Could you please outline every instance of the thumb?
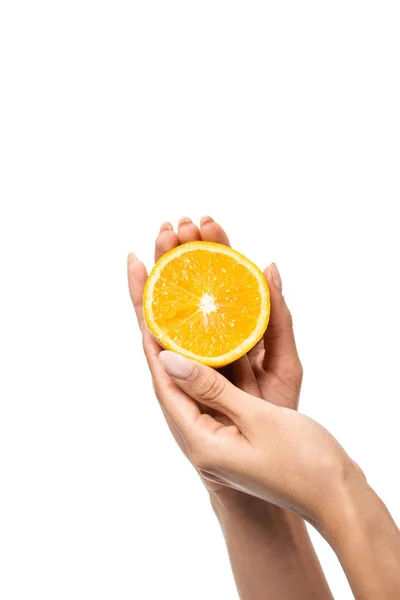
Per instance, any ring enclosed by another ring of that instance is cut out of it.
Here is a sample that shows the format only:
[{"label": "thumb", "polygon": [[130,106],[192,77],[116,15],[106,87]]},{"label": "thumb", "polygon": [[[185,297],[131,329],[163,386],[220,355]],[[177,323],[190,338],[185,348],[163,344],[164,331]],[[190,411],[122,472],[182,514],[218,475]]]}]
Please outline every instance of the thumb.
[{"label": "thumb", "polygon": [[170,351],[163,351],[159,354],[159,358],[168,373],[176,384],[193,399],[228,416],[240,428],[245,427],[253,418],[259,403],[264,404],[260,399],[244,392],[236,387],[217,371],[212,368]]},{"label": "thumb", "polygon": [[299,361],[294,334],[292,316],[282,293],[282,281],[276,264],[272,263],[264,272],[270,288],[271,300],[271,311],[270,320],[264,338],[265,352],[264,367],[272,366],[271,362],[279,369],[288,365],[294,364]]}]

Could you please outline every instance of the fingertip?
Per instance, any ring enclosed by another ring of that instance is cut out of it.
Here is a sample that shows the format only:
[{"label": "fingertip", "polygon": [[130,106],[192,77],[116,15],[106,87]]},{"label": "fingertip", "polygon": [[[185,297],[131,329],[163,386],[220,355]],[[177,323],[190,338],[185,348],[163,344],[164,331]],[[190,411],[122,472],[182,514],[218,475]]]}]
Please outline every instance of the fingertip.
[{"label": "fingertip", "polygon": [[128,264],[133,261],[137,260],[137,257],[135,253],[133,252],[129,252],[127,256],[127,258]]},{"label": "fingertip", "polygon": [[178,227],[179,227],[184,224],[191,224],[193,223],[190,217],[184,216],[180,218],[178,222]]},{"label": "fingertip", "polygon": [[132,273],[136,270],[136,266],[138,262],[138,259],[135,253],[131,252],[129,252],[127,256],[127,265],[128,277],[130,277]]},{"label": "fingertip", "polygon": [[167,252],[171,250],[179,245],[179,240],[177,234],[173,230],[167,229],[163,229],[159,234],[156,240],[155,247],[155,261],[156,261]]},{"label": "fingertip", "polygon": [[270,279],[277,290],[278,292],[282,293],[283,286],[282,283],[282,279],[278,268],[275,262],[272,262],[270,266]]},{"label": "fingertip", "polygon": [[195,225],[189,217],[183,217],[179,220],[178,227],[178,233],[179,243],[182,244],[193,241],[200,241],[200,232],[199,228]]},{"label": "fingertip", "polygon": [[209,222],[213,222],[213,221],[212,217],[208,215],[205,215],[201,217],[200,221],[200,225],[203,226],[207,223]]},{"label": "fingertip", "polygon": [[195,368],[195,363],[189,359],[176,353],[166,350],[160,351],[159,358],[168,374],[176,378],[181,379],[189,379],[193,373]]},{"label": "fingertip", "polygon": [[159,232],[160,233],[165,230],[172,231],[173,231],[173,227],[171,223],[168,221],[166,221],[161,224]]},{"label": "fingertip", "polygon": [[133,252],[128,254],[127,262],[128,278],[137,278],[139,283],[141,284],[143,280],[147,279],[147,271],[145,266],[143,262],[139,260],[137,256]]},{"label": "fingertip", "polygon": [[226,233],[222,227],[209,216],[203,216],[200,222],[201,226],[200,232],[202,240],[211,242],[218,243],[229,246],[230,244],[229,239]]},{"label": "fingertip", "polygon": [[271,275],[270,274],[271,268],[273,263],[272,263],[266,267],[263,272],[264,275],[267,280],[268,281]]}]

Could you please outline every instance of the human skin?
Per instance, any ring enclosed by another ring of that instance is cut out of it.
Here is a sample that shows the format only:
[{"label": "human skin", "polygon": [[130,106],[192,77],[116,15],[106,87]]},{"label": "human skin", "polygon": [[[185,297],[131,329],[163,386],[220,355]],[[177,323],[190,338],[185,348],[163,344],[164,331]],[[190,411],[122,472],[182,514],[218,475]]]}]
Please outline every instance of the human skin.
[{"label": "human skin", "polygon": [[[274,266],[265,273],[271,285],[271,333],[249,358],[239,361],[239,381],[246,381],[246,385],[235,385],[220,373],[210,368],[170,352],[161,350],[143,325],[143,342],[156,393],[168,421],[184,450],[207,483],[215,511],[221,521],[241,599],[256,600],[263,598],[330,598],[329,593],[300,517],[304,517],[316,527],[332,546],[340,559],[357,599],[400,598],[400,544],[399,533],[387,510],[368,485],[362,472],[333,437],[323,427],[295,410],[301,381],[300,370],[296,402],[287,389],[295,388],[291,377],[295,372],[296,356],[293,335],[288,315]],[[137,260],[130,258],[130,290],[140,321],[140,303],[136,294],[145,279],[145,272]],[[255,551],[261,559],[253,564],[247,553]],[[254,541],[246,548],[237,540],[241,538]],[[294,584],[289,588],[294,564]],[[269,382],[261,390],[259,380]],[[261,372],[268,373],[271,363],[270,379]],[[279,307],[286,320],[279,318]],[[254,379],[260,392],[254,391]],[[280,575],[274,577],[274,567]],[[311,557],[311,569],[307,554]]]},{"label": "human skin", "polygon": [[[330,600],[332,596],[313,547],[303,519],[266,501],[220,483],[210,474],[197,469],[201,479],[209,493],[212,506],[221,526],[226,542],[236,584],[242,600],[257,600],[267,598],[317,600]],[[282,282],[276,266],[271,264],[264,272],[270,288],[271,300],[270,324],[262,341],[245,357],[221,371],[239,388],[277,405],[297,409],[303,374],[295,343],[291,316],[282,294]],[[170,223],[163,224],[155,243],[155,260],[159,259],[164,253],[182,243],[201,239],[229,245],[228,237],[222,227],[209,217],[203,217],[200,229],[187,218],[182,218],[175,233]],[[145,267],[134,255],[130,255],[128,262],[128,277],[130,293],[139,324],[143,325],[142,297],[147,274]],[[184,454],[189,458],[187,447],[171,418],[163,408],[164,416],[173,435]],[[215,410],[207,409],[216,418],[228,422],[228,418]],[[155,351],[161,350],[156,344],[151,342]]]}]

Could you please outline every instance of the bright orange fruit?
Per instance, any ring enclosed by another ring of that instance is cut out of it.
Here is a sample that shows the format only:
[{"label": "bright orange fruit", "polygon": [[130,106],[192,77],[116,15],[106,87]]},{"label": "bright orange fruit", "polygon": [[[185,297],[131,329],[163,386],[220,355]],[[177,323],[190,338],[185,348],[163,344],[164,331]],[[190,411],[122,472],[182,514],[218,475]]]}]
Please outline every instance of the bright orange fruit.
[{"label": "bright orange fruit", "polygon": [[150,330],[161,346],[213,367],[219,367],[230,363],[244,355],[260,340],[266,330],[270,313],[270,295],[266,279],[257,266],[240,253],[224,245],[208,242],[197,241],[180,245],[160,258],[149,275],[144,292],[144,316]]}]

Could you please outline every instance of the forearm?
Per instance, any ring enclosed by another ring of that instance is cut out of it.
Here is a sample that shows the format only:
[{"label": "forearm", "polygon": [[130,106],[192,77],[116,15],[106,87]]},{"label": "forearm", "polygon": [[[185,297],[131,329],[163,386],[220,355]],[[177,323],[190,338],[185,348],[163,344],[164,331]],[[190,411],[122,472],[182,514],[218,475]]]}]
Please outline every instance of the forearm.
[{"label": "forearm", "polygon": [[316,555],[303,520],[292,514],[257,498],[229,490],[211,496],[211,502],[224,534],[234,576],[241,600],[293,600],[331,600],[332,596]]},{"label": "forearm", "polygon": [[325,531],[321,531],[336,553],[342,565],[357,600],[398,600],[400,596],[400,533],[385,505],[365,481],[356,481],[350,488],[340,491],[336,501],[336,506],[331,509],[324,526]]}]

